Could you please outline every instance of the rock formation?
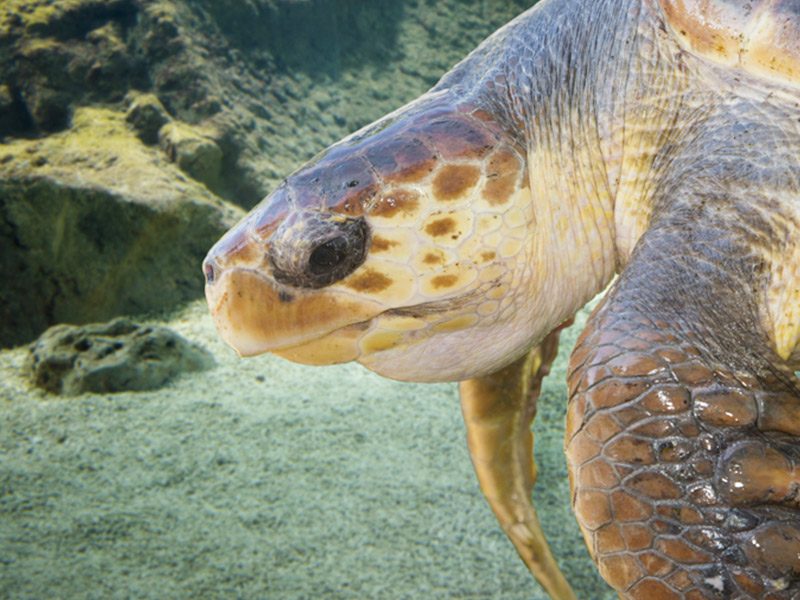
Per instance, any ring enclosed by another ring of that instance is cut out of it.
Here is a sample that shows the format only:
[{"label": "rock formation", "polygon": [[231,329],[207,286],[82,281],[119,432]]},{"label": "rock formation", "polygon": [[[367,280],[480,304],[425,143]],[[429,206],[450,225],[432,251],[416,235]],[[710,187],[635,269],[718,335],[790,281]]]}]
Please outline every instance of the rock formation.
[{"label": "rock formation", "polygon": [[64,395],[75,395],[87,392],[106,393],[113,392],[155,390],[160,388],[181,373],[208,369],[214,365],[213,357],[203,349],[191,343],[173,331],[163,326],[142,326],[124,318],[119,318],[105,324],[93,324],[82,326],[58,325],[50,328],[30,347],[29,370],[33,383],[49,392]]}]

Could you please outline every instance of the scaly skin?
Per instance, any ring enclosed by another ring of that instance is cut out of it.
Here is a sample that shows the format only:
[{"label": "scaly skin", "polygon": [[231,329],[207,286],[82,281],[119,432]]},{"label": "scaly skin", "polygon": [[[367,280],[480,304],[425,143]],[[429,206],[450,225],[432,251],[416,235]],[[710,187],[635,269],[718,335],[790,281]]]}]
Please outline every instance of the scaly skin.
[{"label": "scaly skin", "polygon": [[754,0],[745,7],[729,0],[546,0],[492,36],[422,98],[329,149],[295,174],[212,249],[205,265],[208,301],[222,336],[243,355],[269,351],[309,365],[355,360],[389,377],[420,381],[459,380],[473,458],[484,493],[527,564],[554,599],[572,597],[545,544],[529,496],[535,475],[528,429],[540,374],[529,361],[553,345],[546,336],[621,273],[601,308],[595,312],[572,357],[566,445],[576,514],[599,570],[621,597],[635,599],[800,598],[800,451],[800,391],[793,370],[800,365],[800,82],[800,12],[793,0]]},{"label": "scaly skin", "polygon": [[[800,406],[796,379],[772,351],[758,321],[753,299],[746,294],[763,274],[751,229],[719,221],[719,208],[701,205],[662,215],[641,241],[629,266],[590,321],[572,356],[566,443],[575,510],[591,553],[607,581],[625,597],[644,600],[711,598],[795,599],[800,587],[800,524],[798,510]],[[715,260],[725,251],[725,263]]]}]

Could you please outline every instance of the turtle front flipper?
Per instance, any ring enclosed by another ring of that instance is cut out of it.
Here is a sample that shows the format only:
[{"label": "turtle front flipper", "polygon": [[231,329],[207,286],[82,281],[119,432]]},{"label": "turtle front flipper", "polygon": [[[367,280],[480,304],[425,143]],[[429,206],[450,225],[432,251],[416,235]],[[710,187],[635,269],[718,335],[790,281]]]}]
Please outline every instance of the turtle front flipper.
[{"label": "turtle front flipper", "polygon": [[471,458],[482,490],[503,529],[514,544],[522,559],[545,590],[556,600],[572,600],[575,596],[556,563],[545,538],[535,509],[531,501],[531,493],[536,480],[536,468],[533,456],[533,435],[530,428],[536,413],[536,405],[542,382],[557,354],[560,328],[545,337],[538,347],[508,366],[493,374],[460,383],[460,394]]},{"label": "turtle front flipper", "polygon": [[646,600],[711,598],[792,599],[800,597],[800,390],[792,369],[774,349],[762,308],[770,275],[769,253],[782,257],[779,214],[765,220],[750,206],[709,194],[677,202],[678,208],[656,217],[609,296],[593,314],[571,358],[566,441],[574,508],[590,551],[604,578],[625,598]]}]

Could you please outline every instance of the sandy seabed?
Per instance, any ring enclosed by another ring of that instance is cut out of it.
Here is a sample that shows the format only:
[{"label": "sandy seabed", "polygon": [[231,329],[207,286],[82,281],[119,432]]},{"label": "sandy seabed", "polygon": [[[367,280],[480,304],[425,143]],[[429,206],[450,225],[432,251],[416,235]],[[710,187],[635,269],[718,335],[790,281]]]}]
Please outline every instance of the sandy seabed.
[{"label": "sandy seabed", "polygon": [[[321,368],[297,366],[271,356],[241,360],[217,338],[203,303],[194,303],[167,324],[210,350],[219,365],[208,373],[185,375],[158,392],[53,398],[31,388],[21,375],[26,348],[0,352],[0,598],[27,599],[119,598],[420,599],[450,598],[528,600],[547,597],[530,577],[480,495],[468,458],[455,384],[417,385],[387,381],[355,365]],[[544,387],[535,429],[540,478],[534,493],[544,527],[565,573],[581,599],[602,600],[615,598],[594,570],[571,512],[562,438],[566,398],[566,361],[583,320],[564,333],[560,356]]]}]

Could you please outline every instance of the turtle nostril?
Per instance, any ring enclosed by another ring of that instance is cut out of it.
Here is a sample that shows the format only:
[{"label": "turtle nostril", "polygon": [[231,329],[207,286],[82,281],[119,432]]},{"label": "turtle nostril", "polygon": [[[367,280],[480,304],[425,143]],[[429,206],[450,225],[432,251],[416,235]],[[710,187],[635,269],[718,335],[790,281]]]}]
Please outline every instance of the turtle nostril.
[{"label": "turtle nostril", "polygon": [[309,271],[315,275],[323,275],[329,273],[345,261],[347,257],[348,245],[347,239],[343,236],[339,236],[325,242],[314,249],[309,256]]},{"label": "turtle nostril", "polygon": [[205,261],[203,267],[203,269],[207,285],[210,285],[214,283],[216,279],[217,271],[213,263],[209,261]]}]

